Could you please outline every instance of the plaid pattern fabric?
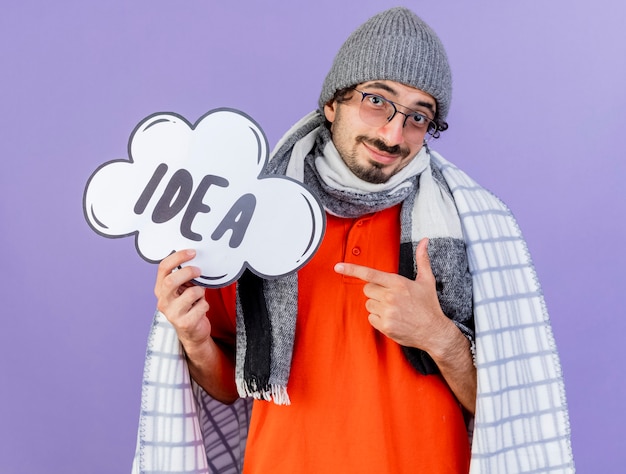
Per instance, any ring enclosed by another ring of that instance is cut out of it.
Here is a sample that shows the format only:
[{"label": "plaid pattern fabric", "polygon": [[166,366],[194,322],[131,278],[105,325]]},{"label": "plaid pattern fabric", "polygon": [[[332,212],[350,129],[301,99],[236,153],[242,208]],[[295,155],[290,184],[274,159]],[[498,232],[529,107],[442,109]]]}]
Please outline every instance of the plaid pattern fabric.
[{"label": "plaid pattern fabric", "polygon": [[[508,208],[497,198],[439,155],[431,151],[434,163],[440,168],[453,194],[461,219],[473,281],[476,331],[476,363],[478,374],[477,406],[473,433],[471,473],[574,473],[574,465],[570,439],[570,428],[560,363],[541,289],[520,229]],[[161,313],[157,312],[149,339],[145,365],[137,446],[132,473],[241,473],[251,402],[241,399],[230,407],[214,401],[190,379],[184,356],[174,330]]]},{"label": "plaid pattern fabric", "polygon": [[251,406],[251,400],[241,399],[232,405],[225,405],[213,399],[190,379],[185,357],[175,331],[163,314],[156,311],[148,342],[143,379],[140,417],[136,452],[132,468],[132,474],[180,473],[199,474],[217,473],[232,474],[241,473]]},{"label": "plaid pattern fabric", "polygon": [[476,362],[478,377],[478,390],[472,449],[471,473],[574,473],[574,466],[570,440],[570,429],[560,363],[541,289],[523,236],[509,209],[497,198],[439,155],[433,152],[434,162],[441,170],[453,194],[462,223],[473,281],[476,340]]}]

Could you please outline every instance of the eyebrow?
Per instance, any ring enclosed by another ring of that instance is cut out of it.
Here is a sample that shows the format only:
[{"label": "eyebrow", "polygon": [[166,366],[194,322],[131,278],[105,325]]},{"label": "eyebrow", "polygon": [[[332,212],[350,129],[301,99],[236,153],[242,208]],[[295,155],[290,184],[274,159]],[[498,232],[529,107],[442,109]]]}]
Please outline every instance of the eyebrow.
[{"label": "eyebrow", "polygon": [[[375,88],[382,89],[386,91],[395,96],[397,96],[397,91],[392,87],[385,83],[381,82],[373,82],[361,87],[365,89],[370,88]],[[428,108],[435,116],[435,106],[432,102],[428,101],[424,101],[420,100],[415,103],[415,105],[424,107]],[[410,109],[411,107],[401,104],[397,104]]]}]

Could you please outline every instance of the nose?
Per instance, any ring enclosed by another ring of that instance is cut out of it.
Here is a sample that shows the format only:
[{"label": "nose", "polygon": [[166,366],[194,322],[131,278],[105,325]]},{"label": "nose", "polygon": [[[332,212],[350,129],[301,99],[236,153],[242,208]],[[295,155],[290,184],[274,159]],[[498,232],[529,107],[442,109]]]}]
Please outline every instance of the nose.
[{"label": "nose", "polygon": [[394,146],[403,143],[404,139],[404,125],[406,117],[401,112],[396,112],[392,118],[384,125],[379,130],[379,135],[385,142],[388,146]]}]

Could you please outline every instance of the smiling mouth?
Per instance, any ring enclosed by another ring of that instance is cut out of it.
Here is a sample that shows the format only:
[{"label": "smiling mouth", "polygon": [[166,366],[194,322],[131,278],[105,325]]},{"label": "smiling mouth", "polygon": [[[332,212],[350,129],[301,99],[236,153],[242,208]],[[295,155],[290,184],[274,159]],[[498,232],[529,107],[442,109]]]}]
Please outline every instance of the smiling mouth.
[{"label": "smiling mouth", "polygon": [[382,150],[378,147],[373,145],[374,144],[363,142],[369,154],[370,159],[376,164],[381,165],[388,165],[394,163],[399,160],[403,156],[399,153],[389,153]]},{"label": "smiling mouth", "polygon": [[409,150],[404,148],[399,145],[389,146],[381,140],[376,138],[375,139],[360,135],[359,140],[367,149],[373,161],[386,165],[405,158],[410,152]]}]

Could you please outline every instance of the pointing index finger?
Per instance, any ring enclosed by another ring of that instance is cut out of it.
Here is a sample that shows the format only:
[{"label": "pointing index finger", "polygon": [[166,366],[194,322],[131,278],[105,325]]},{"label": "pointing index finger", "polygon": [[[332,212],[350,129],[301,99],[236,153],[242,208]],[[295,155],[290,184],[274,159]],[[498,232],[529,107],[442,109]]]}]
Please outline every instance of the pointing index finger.
[{"label": "pointing index finger", "polygon": [[387,286],[390,276],[388,273],[364,266],[342,262],[335,264],[334,271],[345,276],[357,278],[367,282],[377,284],[381,286]]}]

